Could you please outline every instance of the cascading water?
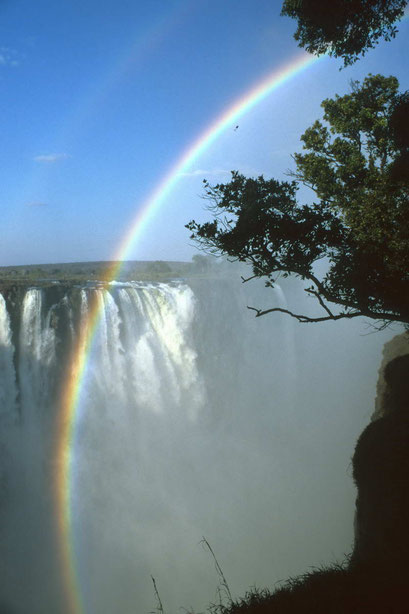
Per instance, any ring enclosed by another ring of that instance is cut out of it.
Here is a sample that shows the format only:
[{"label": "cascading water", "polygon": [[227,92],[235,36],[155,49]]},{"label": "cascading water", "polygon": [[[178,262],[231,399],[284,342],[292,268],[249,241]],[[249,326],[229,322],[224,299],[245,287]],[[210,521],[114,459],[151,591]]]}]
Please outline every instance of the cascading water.
[{"label": "cascading water", "polygon": [[[262,295],[247,296],[248,289],[231,280],[218,279],[166,284],[112,283],[105,292],[99,285],[33,288],[0,294],[1,508],[0,611],[25,614],[68,614],[56,544],[55,502],[51,490],[56,416],[62,380],[71,348],[95,298],[102,314],[93,339],[82,384],[75,432],[72,499],[73,553],[85,614],[145,614],[156,604],[150,577],[155,576],[167,612],[192,607],[200,611],[215,598],[218,579],[208,555],[198,546],[203,534],[216,550],[233,592],[240,595],[251,585],[268,585],[311,566],[341,558],[351,547],[354,490],[347,469],[356,436],[371,414],[378,362],[385,335],[358,336],[363,324],[301,326],[284,316],[270,316],[255,320],[244,306],[257,303]],[[284,293],[269,291],[268,298],[283,305]]]},{"label": "cascading water", "polygon": [[52,381],[50,371],[55,363],[56,338],[55,331],[50,325],[53,312],[50,308],[44,319],[42,311],[42,294],[40,289],[29,289],[24,298],[22,306],[19,346],[19,383],[24,419],[38,421],[34,411],[29,410],[30,406],[38,410],[47,406],[50,400]]},{"label": "cascading water", "polygon": [[17,393],[14,368],[13,363],[14,348],[11,339],[10,319],[7,312],[5,300],[0,293],[0,372],[2,375],[2,385],[0,389],[0,412],[12,415],[16,414],[16,401]]}]

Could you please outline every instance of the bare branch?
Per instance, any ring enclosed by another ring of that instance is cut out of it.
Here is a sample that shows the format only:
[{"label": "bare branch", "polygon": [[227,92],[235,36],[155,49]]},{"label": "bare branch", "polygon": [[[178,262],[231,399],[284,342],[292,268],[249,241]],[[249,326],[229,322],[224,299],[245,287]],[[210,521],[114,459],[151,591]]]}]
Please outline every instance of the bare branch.
[{"label": "bare branch", "polygon": [[334,315],[329,308],[325,303],[320,293],[312,288],[306,288],[305,291],[309,294],[314,296],[318,301],[322,308],[326,311],[330,318],[334,318]]},{"label": "bare branch", "polygon": [[299,322],[303,323],[324,322],[322,321],[345,319],[343,318],[351,319],[359,316],[366,315],[363,313],[358,311],[354,312],[344,312],[340,314],[323,316],[321,317],[310,317],[303,314],[296,314],[290,310],[278,307],[266,309],[264,310],[249,306],[247,306],[248,309],[256,312],[256,317],[260,317],[273,312],[278,312],[286,314],[298,320]]},{"label": "bare branch", "polygon": [[152,575],[151,578],[153,583],[155,596],[157,600],[157,602],[156,611],[160,614],[164,614],[164,611],[162,602],[158,591],[156,582],[154,577]]},{"label": "bare branch", "polygon": [[241,276],[241,279],[243,283],[245,283],[252,280],[252,279],[259,278],[260,278],[260,276],[256,274],[255,274],[251,276],[247,278],[246,278],[243,276]]},{"label": "bare branch", "polygon": [[203,547],[207,548],[211,555],[214,561],[215,567],[220,579],[220,585],[218,589],[220,603],[222,603],[222,594],[221,589],[223,589],[227,595],[229,603],[232,604],[233,600],[231,592],[229,586],[219,563],[212,548],[206,538],[202,537],[201,543]]}]

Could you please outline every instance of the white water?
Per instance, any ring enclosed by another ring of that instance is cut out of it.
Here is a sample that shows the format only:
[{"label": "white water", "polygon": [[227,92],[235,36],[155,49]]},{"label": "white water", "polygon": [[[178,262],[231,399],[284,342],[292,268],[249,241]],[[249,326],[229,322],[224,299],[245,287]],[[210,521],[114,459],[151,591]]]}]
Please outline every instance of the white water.
[{"label": "white water", "polygon": [[0,371],[2,378],[2,384],[0,388],[0,412],[3,413],[15,414],[16,410],[16,401],[17,393],[14,368],[13,364],[14,348],[12,344],[11,337],[10,319],[6,309],[5,300],[0,293]]},{"label": "white water", "polygon": [[[82,320],[87,317],[90,297],[96,292],[102,315],[94,339],[83,384],[76,431],[73,499],[74,551],[86,614],[147,613],[156,606],[150,575],[155,577],[167,613],[191,607],[200,612],[215,598],[218,579],[209,555],[198,545],[204,534],[217,554],[233,593],[240,595],[253,584],[272,586],[277,581],[312,566],[342,558],[351,547],[354,491],[348,469],[355,439],[372,412],[377,368],[385,335],[359,336],[365,331],[361,323],[301,326],[284,316],[267,316],[256,321],[244,306],[261,298],[245,296],[239,283],[220,281],[197,284],[194,290],[183,284],[115,284],[108,293],[88,287],[52,297],[49,290],[27,289],[20,306],[14,307],[14,322],[20,322],[12,335],[11,309],[0,294],[0,388],[1,414],[16,418],[3,424],[1,436],[3,467],[1,510],[0,612],[3,598],[10,613],[67,614],[60,582],[61,575],[56,554],[51,490],[53,428],[64,358]],[[268,298],[284,305],[285,294],[268,292]]]},{"label": "white water", "polygon": [[24,420],[33,420],[37,423],[38,418],[36,414],[38,410],[48,407],[52,381],[49,373],[55,362],[56,339],[54,330],[49,326],[53,311],[49,310],[44,319],[42,311],[42,294],[40,289],[29,289],[26,294],[22,306],[19,345],[20,350],[19,371],[19,377],[22,406],[28,410],[24,412]]}]

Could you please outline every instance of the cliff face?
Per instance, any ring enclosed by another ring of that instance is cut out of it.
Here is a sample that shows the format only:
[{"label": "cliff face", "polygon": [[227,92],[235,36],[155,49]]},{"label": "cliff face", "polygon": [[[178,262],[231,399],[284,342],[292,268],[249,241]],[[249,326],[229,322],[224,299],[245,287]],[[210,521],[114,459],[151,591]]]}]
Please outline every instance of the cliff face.
[{"label": "cliff face", "polygon": [[375,415],[380,416],[366,427],[358,440],[352,462],[354,480],[358,490],[356,506],[355,537],[355,545],[351,563],[353,568],[369,569],[375,573],[386,575],[392,579],[399,578],[407,580],[409,569],[409,533],[407,525],[409,514],[409,414],[408,410],[409,392],[409,357],[407,335],[397,337],[385,347],[378,387],[378,406]]},{"label": "cliff face", "polygon": [[395,358],[409,353],[409,333],[405,333],[397,335],[384,345],[381,364],[378,373],[375,403],[375,409],[371,417],[372,421],[377,419],[383,416],[387,410],[384,405],[384,400],[386,388],[384,373],[385,368],[388,363]]}]

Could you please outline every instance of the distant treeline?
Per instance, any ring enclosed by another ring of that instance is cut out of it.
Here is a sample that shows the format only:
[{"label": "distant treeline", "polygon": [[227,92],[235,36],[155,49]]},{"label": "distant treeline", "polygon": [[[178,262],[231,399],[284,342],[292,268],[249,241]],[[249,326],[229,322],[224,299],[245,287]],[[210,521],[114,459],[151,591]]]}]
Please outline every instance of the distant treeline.
[{"label": "distant treeline", "polygon": [[[164,281],[177,278],[183,278],[214,273],[220,269],[220,260],[207,255],[195,254],[191,262],[158,260],[154,261],[124,261],[119,268],[118,272],[115,276],[118,281]],[[0,280],[9,281],[49,281],[53,280],[64,281],[81,281],[106,279],[106,274],[115,263],[111,261],[101,261],[97,262],[81,262],[10,266],[0,267]]]}]

